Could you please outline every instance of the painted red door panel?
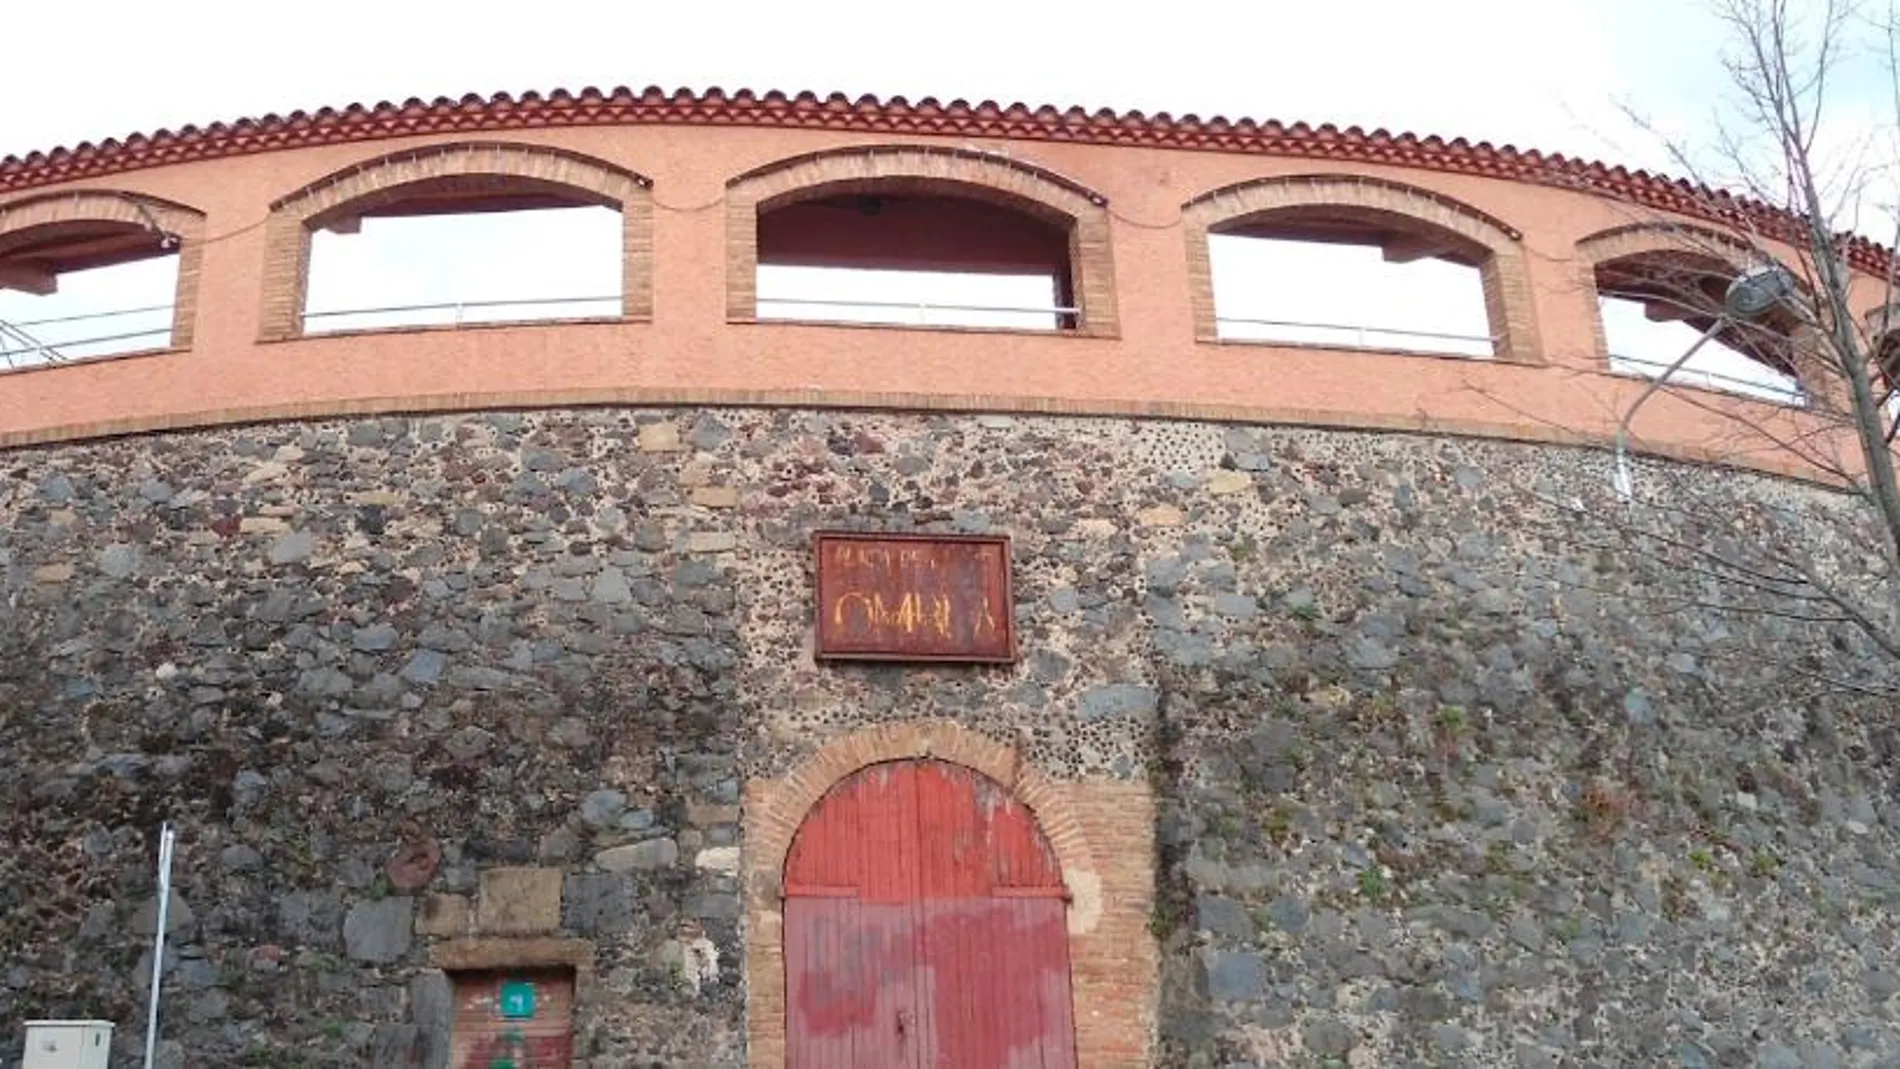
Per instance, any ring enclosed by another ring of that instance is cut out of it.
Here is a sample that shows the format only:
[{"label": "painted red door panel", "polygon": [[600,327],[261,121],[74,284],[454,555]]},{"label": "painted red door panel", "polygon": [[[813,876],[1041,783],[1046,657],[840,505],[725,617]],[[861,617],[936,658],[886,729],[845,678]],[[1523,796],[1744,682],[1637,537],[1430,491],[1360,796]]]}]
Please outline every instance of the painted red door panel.
[{"label": "painted red door panel", "polygon": [[1076,1069],[1064,895],[1054,855],[1030,813],[997,784],[965,768],[931,760],[875,765],[839,784],[816,805],[794,840],[784,873],[789,1069]]}]

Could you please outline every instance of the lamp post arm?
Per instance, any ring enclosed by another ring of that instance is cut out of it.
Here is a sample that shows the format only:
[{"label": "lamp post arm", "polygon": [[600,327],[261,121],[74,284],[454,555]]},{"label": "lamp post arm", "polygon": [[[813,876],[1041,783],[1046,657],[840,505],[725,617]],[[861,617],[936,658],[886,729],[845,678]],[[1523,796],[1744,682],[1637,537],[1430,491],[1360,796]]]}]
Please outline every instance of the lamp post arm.
[{"label": "lamp post arm", "polygon": [[1630,425],[1640,408],[1680,369],[1720,332],[1732,324],[1732,318],[1725,314],[1718,316],[1693,344],[1659,375],[1652,379],[1637,399],[1625,412],[1617,426],[1614,439],[1615,463],[1615,487],[1620,498],[1627,502],[1630,498],[1633,490],[1629,466],[1627,449]]}]

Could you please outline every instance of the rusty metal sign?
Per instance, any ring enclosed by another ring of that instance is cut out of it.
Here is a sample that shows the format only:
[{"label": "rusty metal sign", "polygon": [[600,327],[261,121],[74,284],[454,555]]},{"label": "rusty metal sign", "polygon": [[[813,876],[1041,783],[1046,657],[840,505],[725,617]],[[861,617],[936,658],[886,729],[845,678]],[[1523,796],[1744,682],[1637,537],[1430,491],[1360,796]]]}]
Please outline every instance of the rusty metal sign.
[{"label": "rusty metal sign", "polygon": [[1009,540],[1004,536],[906,535],[821,532],[814,536],[817,564],[817,656],[821,659],[845,659],[1009,663],[1017,659],[1011,588]]}]

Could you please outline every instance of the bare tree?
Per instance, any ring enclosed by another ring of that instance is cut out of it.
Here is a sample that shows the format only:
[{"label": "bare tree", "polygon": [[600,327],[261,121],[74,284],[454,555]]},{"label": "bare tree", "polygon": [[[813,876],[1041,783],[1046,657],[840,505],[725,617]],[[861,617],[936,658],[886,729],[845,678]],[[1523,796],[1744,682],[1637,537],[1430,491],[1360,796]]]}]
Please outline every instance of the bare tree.
[{"label": "bare tree", "polygon": [[[1709,444],[1739,460],[1774,460],[1810,471],[1845,491],[1851,508],[1743,507],[1720,496],[1652,492],[1633,508],[1602,511],[1570,533],[1578,539],[1613,537],[1666,561],[1710,606],[1856,632],[1892,669],[1884,681],[1845,679],[1809,663],[1798,670],[1856,691],[1900,692],[1900,492],[1893,452],[1900,425],[1900,304],[1890,253],[1853,233],[1878,217],[1900,218],[1896,205],[1881,202],[1882,190],[1897,189],[1894,146],[1866,124],[1843,118],[1836,97],[1845,70],[1878,70],[1891,94],[1892,117],[1900,120],[1900,27],[1890,10],[1874,13],[1855,0],[1713,0],[1732,94],[1708,144],[1668,144],[1677,166],[1706,191],[1686,216],[1646,216],[1641,225],[1670,228],[1677,251],[1631,256],[1595,265],[1598,293],[1640,302],[1652,319],[1682,320],[1703,331],[1701,344],[1717,343],[1799,383],[1798,404],[1771,415],[1768,406],[1740,403],[1672,378],[1680,359],[1650,387],[1724,419],[1732,432]],[[1618,445],[1650,391],[1606,414],[1619,421]],[[1681,600],[1681,585],[1656,595],[1660,612]]]}]

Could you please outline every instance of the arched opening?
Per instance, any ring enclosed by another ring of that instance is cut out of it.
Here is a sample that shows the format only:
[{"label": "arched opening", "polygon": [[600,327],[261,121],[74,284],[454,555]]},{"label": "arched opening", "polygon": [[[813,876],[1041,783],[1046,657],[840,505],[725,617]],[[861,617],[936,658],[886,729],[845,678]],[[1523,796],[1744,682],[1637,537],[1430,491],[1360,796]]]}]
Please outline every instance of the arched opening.
[{"label": "arched opening", "polygon": [[1073,330],[1079,325],[1070,256],[1074,221],[1035,211],[1032,203],[1003,204],[972,189],[893,181],[854,188],[801,191],[812,195],[760,206],[758,218],[757,304],[759,318],[894,325],[984,327],[1031,330]]},{"label": "arched opening", "polygon": [[264,322],[266,338],[363,330],[645,316],[649,310],[649,203],[646,180],[606,163],[549,147],[483,143],[434,146],[372,160],[326,177],[273,205]]},{"label": "arched opening", "polygon": [[1541,362],[1521,233],[1498,219],[1437,192],[1364,175],[1314,174],[1255,179],[1205,193],[1183,207],[1197,337],[1204,341],[1236,341],[1480,357],[1530,364]]},{"label": "arched opening", "polygon": [[1794,333],[1798,324],[1786,310],[1750,322],[1723,316],[1723,294],[1738,272],[1733,262],[1721,256],[1689,250],[1652,249],[1598,262],[1593,269],[1603,336],[1611,372],[1650,379],[1662,375],[1712,328],[1718,328],[1684,364],[1668,376],[1671,384],[1725,392],[1787,405],[1805,405],[1808,397],[1798,372]]},{"label": "arched opening", "polygon": [[0,205],[0,369],[35,367],[109,356],[187,347],[190,343],[191,295],[196,269],[186,270],[187,256],[195,266],[198,250],[186,242],[196,238],[200,215],[187,209],[131,194],[84,192]]},{"label": "arched opening", "polygon": [[1229,220],[1210,230],[1209,243],[1219,339],[1484,357],[1495,355],[1496,343],[1487,312],[1483,273],[1487,250],[1467,238],[1404,216],[1356,207],[1308,205]]},{"label": "arched opening", "polygon": [[831,150],[778,161],[740,175],[728,183],[728,314],[735,322],[796,321],[938,328],[984,328],[1111,336],[1118,330],[1108,220],[1104,199],[1047,170],[993,153],[931,146],[873,145]]},{"label": "arched opening", "polygon": [[1074,1069],[1076,1056],[1066,917],[1066,892],[1054,853],[1029,810],[994,781],[964,766],[927,759],[908,759],[870,765],[836,783],[810,810],[791,843],[783,874],[788,1069],[883,1069],[939,1066]]},{"label": "arched opening", "polygon": [[1866,312],[1862,322],[1862,337],[1874,362],[1872,384],[1887,422],[1887,434],[1890,441],[1896,437],[1896,428],[1900,428],[1900,306],[1882,305]]}]

